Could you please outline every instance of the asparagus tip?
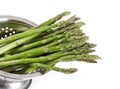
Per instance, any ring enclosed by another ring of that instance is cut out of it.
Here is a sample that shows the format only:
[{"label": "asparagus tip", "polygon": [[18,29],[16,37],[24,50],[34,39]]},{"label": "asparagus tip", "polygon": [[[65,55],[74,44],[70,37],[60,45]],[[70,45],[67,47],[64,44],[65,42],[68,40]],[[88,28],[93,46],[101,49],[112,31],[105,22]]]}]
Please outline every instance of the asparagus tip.
[{"label": "asparagus tip", "polygon": [[62,13],[64,13],[64,15],[68,15],[72,13],[70,11],[66,11]]},{"label": "asparagus tip", "polygon": [[75,14],[74,16],[73,16],[66,21],[73,23],[75,21],[79,20],[81,18],[77,17],[76,16]]},{"label": "asparagus tip", "polygon": [[102,59],[102,58],[96,55],[93,56],[96,56],[95,59]]},{"label": "asparagus tip", "polygon": [[75,15],[70,18],[74,18],[75,20],[76,21],[82,18],[78,17],[76,17],[76,15]]},{"label": "asparagus tip", "polygon": [[68,74],[74,73],[78,71],[78,69],[76,68],[71,68],[63,70],[63,73]]},{"label": "asparagus tip", "polygon": [[86,24],[83,22],[78,22],[76,23],[78,27],[80,27]]},{"label": "asparagus tip", "polygon": [[92,59],[90,59],[85,62],[92,63],[96,63],[98,62]]}]

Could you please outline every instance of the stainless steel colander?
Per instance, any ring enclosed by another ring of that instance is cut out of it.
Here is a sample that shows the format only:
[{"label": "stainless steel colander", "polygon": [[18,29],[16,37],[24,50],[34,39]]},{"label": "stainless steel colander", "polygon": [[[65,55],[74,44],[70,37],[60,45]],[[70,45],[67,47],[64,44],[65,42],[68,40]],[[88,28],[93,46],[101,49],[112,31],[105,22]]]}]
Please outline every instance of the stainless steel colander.
[{"label": "stainless steel colander", "polygon": [[[36,24],[28,20],[18,17],[11,16],[7,16],[3,15],[5,16],[0,16],[0,38],[1,40],[12,35],[25,31],[30,28],[36,25]],[[31,79],[36,76],[40,76],[42,74],[39,72],[37,72],[30,74],[23,75],[17,74],[8,73],[0,70],[0,89],[27,89],[30,85],[32,80]]]}]

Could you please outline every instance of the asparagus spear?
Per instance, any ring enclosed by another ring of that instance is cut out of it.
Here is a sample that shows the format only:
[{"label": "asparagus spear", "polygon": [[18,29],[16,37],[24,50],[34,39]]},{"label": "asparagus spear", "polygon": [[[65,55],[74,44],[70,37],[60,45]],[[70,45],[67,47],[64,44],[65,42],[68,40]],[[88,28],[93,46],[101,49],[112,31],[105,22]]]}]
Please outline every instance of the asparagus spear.
[{"label": "asparagus spear", "polygon": [[65,73],[66,74],[70,74],[76,72],[78,70],[75,68],[61,68],[53,66],[40,63],[35,63],[34,65],[34,63],[31,65],[35,67],[35,69],[42,68],[48,70],[53,70],[59,72]]},{"label": "asparagus spear", "polygon": [[[39,62],[44,63],[52,60],[58,58],[62,56],[69,55],[73,55],[81,53],[81,50],[72,50],[74,51],[66,52],[59,52],[51,54],[51,55],[39,57],[37,58],[23,58],[21,59],[8,61],[0,62],[0,68],[9,66],[14,65],[22,64],[35,63]],[[90,52],[90,50],[87,51]]]},{"label": "asparagus spear", "polygon": [[[62,53],[58,52],[58,54],[61,54],[61,56],[70,55],[71,54],[75,55],[75,54],[87,54],[88,53],[94,52],[94,50],[91,49],[89,49],[95,47],[95,44],[89,44],[89,43],[86,43],[86,44],[76,49],[72,50],[72,51],[65,53],[62,52]],[[35,70],[35,68],[32,67],[31,64],[30,67],[27,68],[27,69],[24,69],[24,71],[25,73],[28,73],[27,71],[29,71],[30,72],[31,71],[32,72],[32,70]],[[11,70],[17,67],[16,67],[13,66],[13,68],[12,67],[9,68],[9,67],[8,68],[5,68],[3,70],[8,71],[9,70],[9,72],[14,71],[14,70]],[[55,55],[58,55],[55,53]],[[24,64],[23,67],[24,67]],[[9,69],[10,69],[10,70]],[[23,71],[22,72],[23,72]],[[26,71],[26,72],[25,71]]]},{"label": "asparagus spear", "polygon": [[[47,38],[51,36],[53,36],[63,32],[63,31],[60,31],[60,32],[56,32],[56,31],[59,31],[59,30],[63,29],[64,31],[68,29],[72,29],[72,28],[77,27],[77,28],[85,24],[82,22],[77,23],[76,25],[71,26],[71,28],[70,27],[67,27],[66,29],[62,27],[60,28],[60,27],[55,29],[50,30],[47,32],[46,33],[42,33],[46,35],[43,38]],[[79,17],[73,16],[70,19],[66,20],[65,24],[63,24],[64,25],[64,27],[68,26],[74,23],[73,21],[76,21],[80,19]],[[54,35],[52,33],[54,33]],[[51,35],[48,35],[51,34]],[[70,23],[70,22],[72,22]],[[56,32],[56,33],[55,32]],[[47,35],[47,36],[46,36]]]},{"label": "asparagus spear", "polygon": [[[69,31],[68,35],[70,32],[71,36],[73,33],[75,36],[73,36],[66,38],[60,39],[57,41],[52,42],[40,48],[48,47],[50,47],[54,46],[59,45],[59,44],[64,42],[64,43],[72,41],[78,39],[79,38],[82,38],[82,35],[84,38],[84,33],[81,33],[83,32],[79,29],[73,31]],[[78,37],[77,39],[77,34],[78,36]],[[65,33],[66,33],[66,32],[65,31]],[[74,34],[74,33],[75,33],[76,34]]]},{"label": "asparagus spear", "polygon": [[[89,55],[83,54],[81,55],[70,55],[62,57],[47,63],[48,64],[43,64],[46,65],[50,65],[51,66],[59,62],[63,62],[74,61],[83,61],[91,63],[98,63],[94,60],[96,59],[100,59],[100,57],[96,55]],[[51,70],[52,69],[42,67],[36,64],[42,64],[40,63],[34,63],[30,65],[33,67],[31,67],[25,71],[23,72],[26,73],[30,73],[40,68],[43,68],[47,70]],[[51,67],[50,66],[50,68],[51,68]]]},{"label": "asparagus spear", "polygon": [[[54,29],[50,29],[40,34],[41,35],[37,36],[41,38],[34,40],[37,41],[43,39],[47,37],[55,36],[54,35],[56,34],[52,35],[51,35],[48,34],[51,34],[57,31],[57,30],[61,30],[61,27],[58,28],[57,27],[54,31]],[[67,20],[66,21],[64,27],[65,25],[64,29],[65,28],[73,23],[75,23],[73,22],[79,20],[79,18],[74,16],[73,16]],[[83,22],[77,22],[79,23],[75,24],[75,26],[71,26],[71,28],[70,27],[66,29],[71,29],[74,27],[78,28],[84,24]],[[31,43],[31,41],[27,41],[29,42],[26,42],[26,44]],[[58,32],[56,35],[59,33],[60,33],[62,32]],[[48,36],[45,35],[50,35]],[[63,29],[63,28],[62,27],[62,29]]]},{"label": "asparagus spear", "polygon": [[[31,39],[32,38],[36,38],[34,37],[40,36],[38,35],[46,30],[53,29],[51,28],[58,27],[63,27],[70,24],[70,23],[75,22],[73,21],[79,18],[74,17],[73,19],[73,17],[65,21],[62,21],[56,24],[51,25],[47,27],[42,27],[36,30],[32,30],[26,31],[22,33],[21,33],[11,36],[8,38],[1,40],[0,41],[0,45],[3,41],[3,44],[5,42],[9,42],[15,40],[19,38],[21,38],[27,35],[28,37],[27,37],[23,39],[18,40],[16,45],[16,41],[14,41],[14,42],[9,44],[5,46],[0,48],[0,50],[3,50],[1,51],[0,51],[0,55],[11,49],[12,49],[18,46]],[[31,37],[28,36],[31,35],[32,35],[33,36],[29,36]],[[36,34],[34,34],[35,32]],[[33,34],[35,35],[33,35],[31,34]]]},{"label": "asparagus spear", "polygon": [[59,28],[53,31],[52,32],[52,33],[46,35],[41,39],[43,39],[56,35],[63,33],[68,30],[71,30],[75,28],[79,28],[85,24],[82,22],[76,22],[78,23],[74,23],[65,28],[63,28],[59,29]]},{"label": "asparagus spear", "polygon": [[100,59],[100,57],[96,55],[80,54],[82,55],[70,55],[62,57],[47,63],[49,65],[53,65],[59,62],[63,62],[74,61],[83,61],[91,63],[98,63],[94,60],[96,59]]},{"label": "asparagus spear", "polygon": [[[69,55],[65,56],[65,58],[63,57],[63,58],[58,58],[58,59],[55,59],[51,61],[44,64],[48,64],[48,65],[55,65],[56,63],[61,62],[67,60],[66,57],[69,56],[68,58],[69,60],[71,59],[70,57],[71,57],[71,55],[70,56]],[[28,74],[27,73],[30,73],[33,72],[33,71],[38,70],[37,68],[34,67],[30,64],[30,67],[29,68],[27,68],[24,70],[24,73]],[[91,50],[91,49],[81,49],[80,51],[82,52],[79,52],[78,54],[86,54],[91,52],[94,52],[94,50]],[[95,61],[93,59],[89,59],[90,62]],[[75,59],[73,58],[72,60]],[[77,53],[76,53],[77,54]],[[70,59],[69,58],[70,58]],[[34,63],[35,64],[35,63]]]},{"label": "asparagus spear", "polygon": [[[73,37],[71,37],[67,39],[64,38],[60,39],[57,41],[52,42],[46,45],[41,47],[42,48],[55,46],[61,44],[59,43],[63,44],[61,43],[65,43],[75,40],[71,38]],[[78,37],[80,38],[84,38],[86,36],[80,36],[82,37]]]},{"label": "asparagus spear", "polygon": [[[63,62],[74,61],[84,61],[90,63],[98,63],[94,60],[96,59],[100,59],[100,57],[96,55],[86,55],[84,54],[80,55],[70,55],[62,57],[47,63],[47,64],[40,63],[36,63],[30,64],[32,66],[30,67],[26,70],[23,70],[19,72],[18,70],[18,73],[23,74],[23,73],[28,74],[26,73],[31,73],[39,69],[40,68],[42,68],[46,70],[54,70],[50,68],[52,67],[51,66],[59,62]],[[64,73],[63,71],[59,71],[59,72],[63,72]],[[49,68],[47,68],[48,65]],[[44,68],[43,66],[44,64]],[[41,64],[43,65],[40,65]]]},{"label": "asparagus spear", "polygon": [[[48,20],[42,23],[41,24],[31,28],[31,30],[34,30],[38,28],[43,26],[47,26],[52,24],[59,20],[65,16],[69,15],[71,12],[67,11],[66,11],[64,12],[63,12]],[[25,30],[23,31],[25,31],[29,30],[27,29]]]},{"label": "asparagus spear", "polygon": [[[2,70],[10,72],[14,70],[19,70],[20,67],[25,69],[20,70],[22,71],[16,71],[19,73],[30,73],[39,69],[42,68],[46,70],[53,70],[65,73],[71,73],[76,71],[78,69],[67,69],[55,67],[55,64],[59,62],[79,61],[83,61],[91,63],[96,63],[96,60],[94,59],[98,59],[101,58],[96,55],[92,55],[88,54],[94,51],[90,48],[95,47],[95,44],[87,43],[88,37],[83,33],[81,29],[78,29],[84,24],[83,22],[79,22],[75,23],[75,21],[79,19],[78,17],[74,16],[69,19],[65,21],[61,21],[57,23],[54,23],[57,21],[63,17],[71,13],[69,12],[64,12],[60,14],[37,26],[32,28],[27,31],[11,36],[10,37],[3,40],[0,40],[0,45],[4,45],[2,46],[0,46],[0,54],[1,56],[0,61],[0,67]],[[11,54],[15,54],[13,55],[8,55],[4,57],[1,57],[5,55],[1,55],[7,53],[7,51]],[[26,49],[25,46],[19,46],[25,44],[27,44]],[[27,69],[23,68],[25,67],[23,66],[28,65]],[[36,42],[33,42],[34,39],[35,41],[35,37],[37,39]],[[41,55],[43,56],[39,57],[37,57]],[[16,46],[16,49],[12,49],[15,48]],[[32,40],[32,42],[29,41]],[[38,48],[33,48],[36,47]]]},{"label": "asparagus spear", "polygon": [[54,40],[60,39],[61,38],[65,36],[65,34],[61,35],[58,35],[53,37],[47,38],[49,39],[44,39],[36,42],[30,43],[32,44],[25,45],[21,47],[11,50],[6,53],[11,54],[22,52],[32,48],[40,46],[48,43]]},{"label": "asparagus spear", "polygon": [[52,28],[55,28],[59,26],[58,24],[54,24],[49,26],[43,27],[41,27],[35,30],[28,30],[24,32],[14,35],[13,35],[8,38],[6,38],[2,40],[0,40],[0,44],[8,43],[21,38],[29,36],[35,34],[41,33]]},{"label": "asparagus spear", "polygon": [[50,25],[61,19],[63,17],[70,14],[70,12],[68,11],[64,11],[66,12],[63,12],[52,18],[39,25],[33,28],[38,28],[42,26],[45,26]]},{"label": "asparagus spear", "polygon": [[17,69],[23,68],[27,66],[25,65],[15,65],[13,66],[12,66],[1,69],[2,71],[11,72]]},{"label": "asparagus spear", "polygon": [[[90,63],[98,63],[94,60],[96,59],[100,59],[100,57],[96,55],[89,55],[84,54],[80,55],[70,55],[58,58],[58,59],[52,61],[47,63],[46,65],[52,65],[50,66],[54,65],[59,62],[63,62],[74,61],[84,61]],[[30,65],[33,67],[31,67],[25,71],[23,72],[26,73],[30,73],[38,69],[40,68],[38,67],[43,68],[37,65],[38,64],[40,63],[34,63]],[[52,69],[46,68],[44,69],[49,70],[50,70]]]},{"label": "asparagus spear", "polygon": [[80,46],[84,44],[88,39],[88,37],[83,37],[85,38],[81,38],[81,39],[76,41],[76,40],[69,43],[58,45],[60,46],[55,46],[47,48],[42,48],[40,47],[36,48],[23,52],[16,54],[3,57],[0,58],[0,61],[13,60],[20,58],[33,57],[48,53],[51,53],[60,51],[64,51],[72,49]]},{"label": "asparagus spear", "polygon": [[[64,55],[60,55],[62,56],[72,54],[76,55],[74,54],[85,54],[90,53],[95,51],[89,48],[92,48],[96,46],[97,45],[90,43],[85,43],[84,45],[76,49],[71,52],[68,52],[64,54],[63,52],[62,54]],[[30,71],[32,72],[32,69],[34,71],[36,69],[31,66],[24,70],[25,73],[28,73],[27,71],[31,72]],[[2,70],[10,72],[15,70],[11,70],[16,68],[17,70],[17,68],[13,66],[13,69],[12,67],[8,68],[10,67],[6,68],[2,69]],[[24,65],[22,65],[20,67],[22,66],[24,67]],[[57,62],[56,59],[55,62]],[[58,54],[60,53],[59,51]],[[48,61],[48,63],[49,63],[49,62]],[[10,69],[10,70],[9,71],[9,69]],[[23,72],[23,71],[22,70],[22,72]],[[27,72],[25,72],[25,71],[26,71]],[[18,67],[18,68],[19,68],[19,67]]]},{"label": "asparagus spear", "polygon": [[64,27],[70,24],[79,19],[80,18],[75,17],[71,17],[71,18],[65,21],[62,21],[55,24],[53,24],[49,26],[45,26],[38,28],[35,30],[30,30],[14,35],[13,35],[8,38],[6,38],[2,40],[0,40],[0,44],[8,43],[21,38],[33,35],[33,34],[36,35],[35,37],[39,35],[39,34],[43,32],[51,29]]},{"label": "asparagus spear", "polygon": [[36,37],[33,35],[32,36],[23,38],[10,43],[5,45],[6,46],[1,47],[0,50],[0,55],[11,49],[12,49],[28,41],[29,40],[33,39],[34,38]]},{"label": "asparagus spear", "polygon": [[[32,48],[46,44],[50,42],[51,41],[53,41],[55,42],[53,42],[43,47],[47,47],[54,46],[56,44],[58,44],[64,41],[68,42],[69,41],[79,39],[84,37],[81,37],[82,34],[80,30],[75,30],[75,31],[71,33],[71,31],[69,31],[60,35],[55,35],[57,36],[50,37],[46,39],[41,40],[36,42],[30,43],[32,44],[25,45],[21,47],[15,49],[7,52],[8,54],[12,54],[22,52]],[[59,40],[57,41],[56,41],[53,40]],[[80,36],[75,36],[78,35]],[[61,38],[63,39],[60,39]]]},{"label": "asparagus spear", "polygon": [[33,63],[29,65],[29,68],[23,69],[21,73],[22,74],[27,74],[35,72],[37,72],[38,68],[33,65],[37,64],[38,63]]},{"label": "asparagus spear", "polygon": [[[44,36],[42,37],[41,37],[35,40],[35,41],[39,41],[39,40],[48,38],[52,36],[58,35],[65,32],[66,31],[71,30],[77,28],[77,29],[81,27],[81,26],[85,24],[82,22],[76,22],[78,23],[73,23],[66,27],[62,28],[58,28],[54,30],[49,30],[48,32],[44,32],[41,36]],[[72,16],[72,18],[73,18],[73,17]]]}]

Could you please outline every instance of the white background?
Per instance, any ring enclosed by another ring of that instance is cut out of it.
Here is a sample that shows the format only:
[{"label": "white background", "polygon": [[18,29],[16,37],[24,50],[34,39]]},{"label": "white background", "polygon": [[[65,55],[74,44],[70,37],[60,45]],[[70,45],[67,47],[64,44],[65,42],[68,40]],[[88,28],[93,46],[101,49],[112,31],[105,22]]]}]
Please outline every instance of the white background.
[{"label": "white background", "polygon": [[32,86],[28,89],[120,89],[120,39],[119,41],[120,35],[120,0],[0,0],[0,15],[10,15],[19,16],[30,20],[33,21],[38,24],[64,11],[71,11],[73,16],[75,14],[81,18],[81,21],[85,21],[86,25],[82,27],[82,28],[86,34],[90,37],[89,41],[97,44],[98,46],[94,49],[98,50],[94,53],[102,57],[102,60],[99,60],[97,64],[90,64],[81,62],[77,62],[67,63],[69,64],[63,63],[59,64],[60,66],[67,67],[76,67],[80,70],[79,71],[75,73],[70,75],[66,75],[64,74],[51,71],[45,75],[41,77],[36,77],[33,81]]}]

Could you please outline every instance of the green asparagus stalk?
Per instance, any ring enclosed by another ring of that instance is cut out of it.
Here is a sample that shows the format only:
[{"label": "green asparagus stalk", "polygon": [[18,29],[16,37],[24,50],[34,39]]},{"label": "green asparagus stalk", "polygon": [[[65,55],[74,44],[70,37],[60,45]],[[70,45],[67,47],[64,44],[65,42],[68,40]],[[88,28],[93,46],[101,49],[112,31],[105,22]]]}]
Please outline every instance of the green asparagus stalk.
[{"label": "green asparagus stalk", "polygon": [[16,66],[11,66],[6,68],[0,69],[3,71],[7,72],[11,72],[17,69],[23,68],[27,66],[25,65],[14,65]]},{"label": "green asparagus stalk", "polygon": [[[42,48],[55,46],[60,44],[61,43],[67,43],[74,40],[85,37],[84,35],[85,34],[80,31],[82,30],[74,30],[74,32],[70,31],[68,34],[70,33],[71,35],[74,34],[73,36],[67,38],[63,38],[56,41],[50,43],[46,45],[41,47]],[[78,34],[78,38],[77,36]],[[75,36],[74,37],[74,35],[75,35]]]},{"label": "green asparagus stalk", "polygon": [[85,44],[80,47],[85,48],[92,48],[96,47],[96,44],[91,43],[87,43],[87,41]]},{"label": "green asparagus stalk", "polygon": [[82,55],[70,55],[62,57],[47,63],[49,65],[53,65],[59,62],[63,62],[76,61],[82,61],[90,63],[98,63],[94,60],[96,59],[100,59],[100,57],[96,55],[80,54]]},{"label": "green asparagus stalk", "polygon": [[31,65],[35,67],[35,69],[41,68],[49,70],[53,70],[59,72],[65,73],[66,74],[70,74],[76,72],[78,70],[75,68],[66,68],[68,69],[64,68],[61,68],[53,66],[40,63],[35,63],[34,65],[34,63]]},{"label": "green asparagus stalk", "polygon": [[[47,63],[46,65],[52,65],[50,66],[54,65],[59,62],[63,62],[74,61],[82,61],[90,63],[96,63],[98,62],[94,60],[96,59],[100,59],[100,57],[96,55],[89,55],[83,54],[81,55],[70,55],[62,57]],[[31,73],[33,71],[38,69],[39,68],[37,64],[38,63],[33,63],[31,66],[33,67],[29,67],[31,68],[27,70],[23,73]],[[49,70],[50,70],[52,69],[46,68],[44,69]],[[40,68],[42,68],[41,66]],[[38,67],[38,68],[37,69],[37,67]]]},{"label": "green asparagus stalk", "polygon": [[[52,29],[48,30],[42,33],[41,36],[43,36],[43,37],[38,39],[39,40],[41,40],[44,36],[45,39],[47,37],[45,36],[53,33],[61,29],[62,29],[62,27],[58,27],[60,28]],[[66,21],[64,27],[64,28],[72,24],[73,23],[75,23],[73,22],[79,20],[79,18],[75,16],[73,16],[67,20]],[[83,23],[84,22],[81,22],[81,26]],[[50,37],[50,36],[49,35],[49,37]]]},{"label": "green asparagus stalk", "polygon": [[73,73],[77,71],[77,69],[75,68],[67,68],[69,69],[64,68],[60,68],[55,66],[55,64],[61,62],[78,61],[82,61],[90,63],[97,63],[96,59],[100,59],[100,57],[96,55],[88,54],[95,51],[91,49],[97,45],[90,43],[87,42],[88,38],[82,31],[80,28],[80,27],[85,24],[82,22],[75,22],[81,18],[74,16],[64,21],[56,22],[65,16],[70,14],[70,12],[63,12],[58,15],[39,25],[31,28],[28,30],[24,32],[19,33],[9,37],[2,40],[0,40],[0,57],[0,69],[7,72],[24,74],[25,73],[26,74],[38,71],[42,69],[47,70],[52,70],[60,72],[67,74]]},{"label": "green asparagus stalk", "polygon": [[88,39],[88,37],[84,37],[84,38],[79,39],[81,40],[76,40],[69,43],[58,45],[60,46],[55,46],[47,48],[42,48],[40,47],[32,49],[27,51],[12,55],[7,56],[0,58],[0,61],[13,60],[20,58],[24,58],[31,57],[39,56],[47,53],[51,53],[61,51],[66,51],[80,46],[84,44],[85,44],[85,43]]},{"label": "green asparagus stalk", "polygon": [[[100,57],[96,55],[91,55],[84,54],[80,55],[70,55],[62,57],[47,63],[48,64],[43,64],[46,65],[50,65],[51,66],[54,65],[59,62],[63,62],[74,61],[84,61],[90,63],[98,63],[94,60],[96,59],[100,59]],[[38,66],[37,64],[42,64],[40,63],[35,63],[31,64],[32,68],[31,66],[28,70],[24,71],[24,73],[30,73],[40,68],[43,68],[47,70],[51,70],[51,69]],[[52,67],[50,67],[50,68],[51,68]]]},{"label": "green asparagus stalk", "polygon": [[68,11],[64,11],[66,12],[63,12],[52,18],[39,25],[33,28],[38,28],[44,26],[50,25],[61,19],[63,17],[70,14],[70,12]]},{"label": "green asparagus stalk", "polygon": [[57,35],[65,32],[66,31],[71,30],[75,28],[79,28],[85,24],[82,22],[76,22],[78,23],[74,23],[65,28],[63,28],[59,29],[59,28],[54,31],[50,34],[44,36],[42,39],[49,38],[49,37]]},{"label": "green asparagus stalk", "polygon": [[34,33],[35,37],[42,33],[43,32],[44,32],[51,29],[64,27],[70,24],[79,19],[80,18],[75,17],[71,17],[71,18],[65,21],[62,21],[55,24],[53,24],[49,26],[45,26],[38,28],[35,30],[30,30],[14,35],[13,35],[8,38],[6,38],[2,40],[0,40],[0,44],[8,43],[21,38],[33,35]]},{"label": "green asparagus stalk", "polygon": [[[54,65],[59,62],[65,61],[66,59],[65,59],[66,57],[65,58],[63,57],[63,58],[59,58],[51,61],[44,64]],[[31,64],[29,68],[27,68],[24,71],[25,74],[30,73],[38,69],[33,67]],[[94,52],[94,50],[91,50],[91,49],[82,49],[80,50],[81,52],[79,52],[78,54],[83,54],[84,53],[84,54],[91,53],[91,52]],[[89,59],[90,62],[93,62],[94,60],[93,59]],[[74,60],[72,59],[72,60]],[[76,53],[77,54],[77,53]],[[68,55],[69,56],[69,55]],[[63,58],[64,58],[64,59]],[[71,58],[70,58],[71,59]],[[35,63],[34,64],[35,64]]]},{"label": "green asparagus stalk", "polygon": [[[95,47],[95,44],[90,43],[92,44],[88,43],[86,43],[86,44],[72,51],[66,53],[60,52],[62,53],[58,52],[59,55],[60,53],[62,57],[63,56],[73,54],[73,55],[78,54],[85,54],[90,53],[95,51],[89,48],[91,48]],[[32,71],[36,69],[34,68],[31,66],[24,70],[25,73],[28,73],[27,71],[31,72],[29,71],[33,72]],[[12,69],[8,72],[13,71],[15,70],[11,70],[15,68],[13,65],[13,68],[9,68],[8,66],[8,68],[4,68],[3,70],[8,71],[10,69]],[[55,55],[57,55],[56,53]],[[24,68],[24,65],[23,66]],[[22,70],[22,72],[23,72],[23,71]],[[26,71],[27,72],[25,72],[25,71]]]},{"label": "green asparagus stalk", "polygon": [[[59,52],[48,55],[49,56],[44,56],[36,58],[25,58],[14,60],[8,61],[0,62],[0,68],[9,66],[14,65],[24,64],[35,63],[39,62],[42,63],[46,63],[47,62],[55,59],[66,55],[71,55],[80,54],[81,52],[81,50],[72,50],[74,51],[66,52]],[[92,50],[88,50],[88,52],[92,52]]]},{"label": "green asparagus stalk", "polygon": [[[20,39],[23,35],[23,38],[25,34],[26,35],[35,34],[33,35],[29,37],[29,36],[25,38],[21,39],[17,41],[15,41],[5,46],[0,48],[0,50],[3,50],[1,51],[0,51],[0,55],[11,49],[12,49],[26,42],[27,41],[32,39],[38,36],[40,36],[38,35],[46,30],[48,30],[55,27],[63,27],[70,24],[70,23],[75,22],[73,21],[79,18],[74,17],[73,19],[73,17],[65,21],[62,21],[56,24],[54,24],[48,27],[42,27],[36,30],[31,30],[21,33],[11,36],[8,38],[1,40],[0,41],[1,42],[8,41],[8,43],[10,39],[10,41],[15,40],[20,37]],[[36,33],[36,34],[33,33],[37,32]]]},{"label": "green asparagus stalk", "polygon": [[[31,28],[31,30],[34,30],[38,28],[43,26],[47,26],[52,24],[59,20],[65,16],[69,15],[71,12],[67,11],[66,11],[64,12],[63,12],[48,20],[42,23],[41,24]],[[25,31],[29,30],[27,29],[23,30]],[[22,29],[20,32],[23,31]]]},{"label": "green asparagus stalk", "polygon": [[43,45],[55,40],[59,39],[65,36],[65,34],[61,35],[59,35],[52,37],[51,37],[47,39],[41,40],[36,42],[30,43],[32,44],[25,45],[21,47],[11,50],[8,52],[6,53],[11,54],[13,54],[25,51],[29,49]]},{"label": "green asparagus stalk", "polygon": [[36,37],[33,35],[32,36],[20,39],[10,43],[0,48],[0,55],[11,49],[12,49],[28,41],[29,40],[33,39],[34,38]]},{"label": "green asparagus stalk", "polygon": [[48,38],[52,36],[58,35],[65,32],[66,31],[71,30],[77,28],[79,28],[83,25],[85,24],[82,22],[78,22],[76,23],[70,24],[69,26],[62,28],[58,28],[54,30],[49,30],[48,32],[44,32],[44,33],[40,35],[43,36],[39,38],[34,41],[39,41],[39,40]]},{"label": "green asparagus stalk", "polygon": [[[38,28],[43,26],[47,26],[52,24],[59,20],[65,16],[69,15],[71,12],[67,11],[66,11],[64,12],[63,12],[50,19],[46,21],[41,24],[31,28],[31,30],[34,30]],[[21,30],[17,30],[17,33],[25,31],[29,30],[28,29],[24,29],[24,31],[22,28]]]},{"label": "green asparagus stalk", "polygon": [[[41,34],[39,38],[38,36],[38,38],[33,40],[33,42],[34,42],[44,39],[49,38],[49,37],[57,35],[62,33],[68,30],[74,29],[75,28],[79,28],[83,25],[85,24],[82,22],[76,22],[78,23],[73,23],[68,26],[67,26],[63,28],[58,28],[54,30],[48,30],[46,33],[46,31]],[[30,41],[27,42],[23,44],[30,44],[32,42]],[[73,19],[73,17],[72,17],[69,19]],[[77,20],[79,19],[75,19],[73,20]],[[8,51],[8,53],[9,53],[9,52]]]},{"label": "green asparagus stalk", "polygon": [[[84,54],[92,52],[93,52],[95,51],[88,48],[92,48],[96,46],[95,44],[91,43],[85,43],[84,45],[78,48],[77,49],[78,50],[80,51],[75,53],[80,54]],[[38,69],[34,68],[32,65],[26,69],[23,70],[25,71],[19,72],[17,73],[29,73],[34,71]],[[59,60],[57,59],[47,63],[53,65],[54,65],[54,64],[59,62],[60,60],[61,62],[61,57]],[[95,61],[91,59],[89,59],[89,61],[94,63]],[[9,67],[7,69],[9,70]],[[3,69],[6,70],[6,68]],[[65,53],[68,54],[70,53]],[[11,71],[8,71],[8,73],[9,72]],[[63,54],[62,56],[64,56]],[[10,70],[12,71],[14,70]],[[76,48],[75,50],[76,51]],[[63,58],[62,57],[62,59],[63,59]],[[69,59],[69,58],[68,57],[68,59]],[[71,58],[70,57],[70,59],[71,59]],[[23,66],[24,66],[24,65],[23,64]]]},{"label": "green asparagus stalk", "polygon": [[21,71],[23,72],[20,74],[27,74],[32,73],[37,71],[38,69],[38,68],[33,66],[38,63],[33,63],[31,64],[30,64],[29,68],[27,68]]},{"label": "green asparagus stalk", "polygon": [[52,28],[55,28],[59,26],[58,24],[53,24],[53,25],[42,27],[39,28],[35,30],[29,30],[15,35],[13,35],[8,38],[6,38],[2,40],[0,40],[0,44],[8,43],[21,38],[29,36],[35,34],[41,33]]},{"label": "green asparagus stalk", "polygon": [[[85,36],[81,37],[82,34],[80,30],[75,30],[75,31],[71,33],[71,31],[68,31],[68,33],[66,33],[59,35],[47,38],[48,39],[45,39],[35,42],[32,43],[21,47],[15,49],[7,52],[8,54],[12,54],[22,52],[35,47],[43,45],[49,43],[49,42],[54,40],[58,40],[59,41],[55,41],[45,46],[42,47],[46,47],[55,46],[53,45],[58,44],[64,41],[68,42],[69,41],[78,39],[83,38],[85,38],[83,37]],[[80,36],[75,36],[78,35]],[[63,39],[60,39],[61,38]]]},{"label": "green asparagus stalk", "polygon": [[[83,22],[80,22],[76,24],[75,25],[69,26],[70,25],[75,23],[73,21],[76,21],[79,20],[80,18],[77,17],[75,16],[72,16],[71,18],[68,19],[68,20],[67,19],[65,23],[66,25],[64,26],[64,28],[61,27],[61,28],[56,28],[56,29],[49,30],[47,32],[44,32],[42,35],[44,35],[42,38],[42,39],[47,38],[59,34],[59,33],[62,33],[64,31],[68,29],[71,29],[75,27],[79,28],[80,26],[84,25],[84,23]],[[67,23],[72,22],[70,24],[67,24]],[[66,27],[67,25],[68,27]],[[63,31],[61,31],[62,29]],[[66,27],[66,28],[65,27]],[[60,31],[59,31],[60,30]],[[40,38],[41,39],[41,38]]]},{"label": "green asparagus stalk", "polygon": [[[42,65],[49,65],[49,68],[44,68],[44,67],[40,66],[38,64],[41,64],[41,63],[33,63],[33,64],[31,64],[31,67],[28,68],[28,69],[21,72],[21,73],[25,73],[26,75],[27,73],[32,73],[34,71],[38,70],[39,68],[43,68],[47,70],[51,70],[51,67],[50,66],[55,65],[56,63],[58,63],[58,62],[69,62],[69,61],[84,61],[84,62],[88,62],[88,63],[97,63],[97,61],[95,61],[95,59],[100,59],[100,57],[96,55],[86,55],[86,54],[82,54],[82,55],[68,55],[68,56],[65,56],[52,61],[53,61],[49,62],[47,64],[42,64]],[[50,69],[49,69],[50,68]]]}]

